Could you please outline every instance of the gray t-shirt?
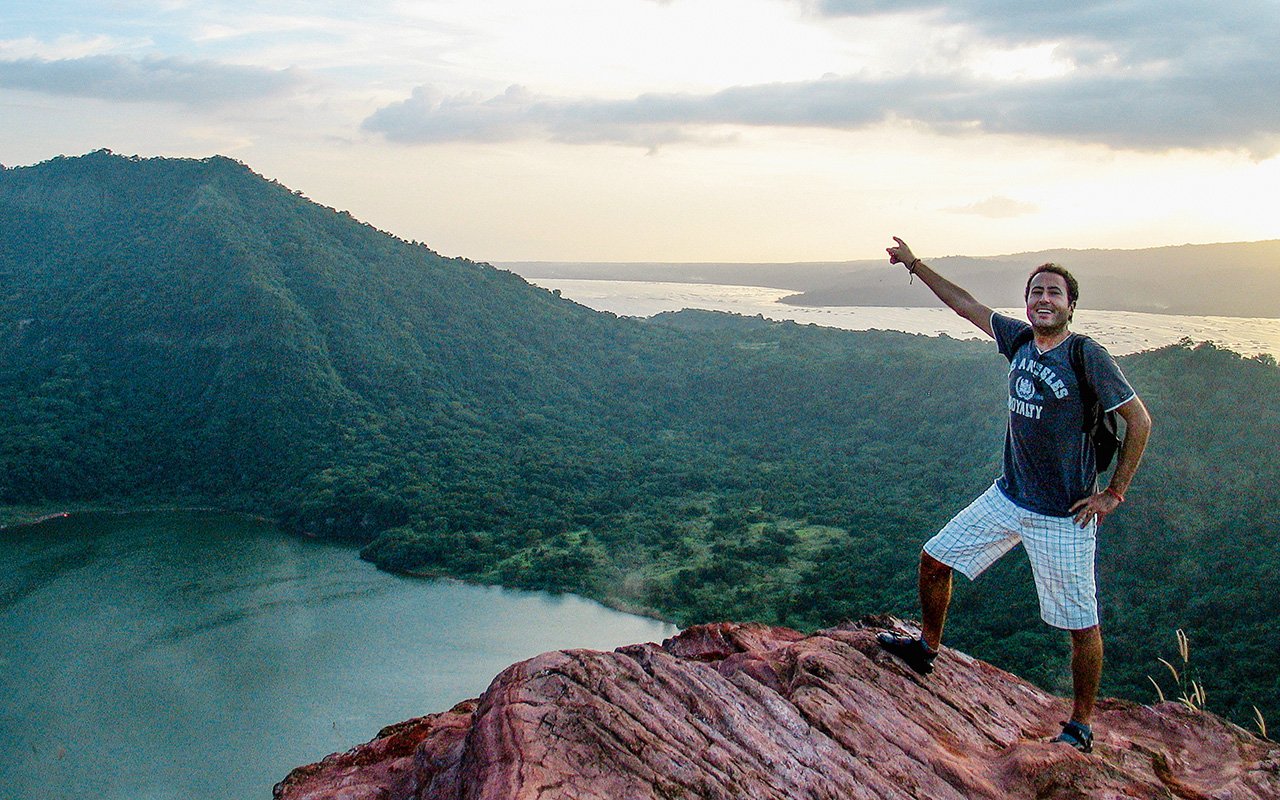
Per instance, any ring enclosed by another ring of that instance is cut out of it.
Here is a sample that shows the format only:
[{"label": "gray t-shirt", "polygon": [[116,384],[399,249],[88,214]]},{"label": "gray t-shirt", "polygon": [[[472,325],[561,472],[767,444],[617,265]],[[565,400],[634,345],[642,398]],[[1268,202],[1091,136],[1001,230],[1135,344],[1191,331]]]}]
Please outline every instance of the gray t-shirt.
[{"label": "gray t-shirt", "polygon": [[[1028,323],[995,312],[990,321],[1000,353],[1010,359],[1008,408],[1009,420],[1005,443],[1003,473],[996,483],[1002,492],[1019,507],[1042,514],[1061,517],[1070,516],[1072,504],[1096,491],[1097,473],[1094,452],[1083,429],[1084,410],[1075,372],[1070,363],[1071,339],[1079,334],[1073,334],[1050,350],[1041,353],[1032,338],[1011,354],[1010,348],[1020,332],[1030,327]],[[1082,352],[1085,375],[1104,410],[1111,411],[1136,396],[1110,354],[1100,345],[1086,336]]]}]

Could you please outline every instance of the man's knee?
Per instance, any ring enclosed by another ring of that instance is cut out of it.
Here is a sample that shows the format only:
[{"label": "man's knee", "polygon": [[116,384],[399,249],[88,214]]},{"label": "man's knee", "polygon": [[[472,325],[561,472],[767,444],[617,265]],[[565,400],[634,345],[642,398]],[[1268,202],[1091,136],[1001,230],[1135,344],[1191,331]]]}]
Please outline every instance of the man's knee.
[{"label": "man's knee", "polygon": [[1081,629],[1074,629],[1069,631],[1073,645],[1078,646],[1087,646],[1096,643],[1101,644],[1101,630],[1100,625],[1094,625],[1089,627]]},{"label": "man's knee", "polygon": [[922,550],[921,553],[919,567],[921,577],[930,580],[945,580],[951,576],[953,569],[949,566],[938,560]]}]

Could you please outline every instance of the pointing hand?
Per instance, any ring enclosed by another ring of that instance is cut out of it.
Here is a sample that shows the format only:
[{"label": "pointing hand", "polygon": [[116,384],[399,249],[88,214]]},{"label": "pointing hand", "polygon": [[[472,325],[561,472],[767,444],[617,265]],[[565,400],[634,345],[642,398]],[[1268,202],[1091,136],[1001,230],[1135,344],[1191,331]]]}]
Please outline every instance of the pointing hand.
[{"label": "pointing hand", "polygon": [[897,244],[896,246],[887,248],[891,264],[903,263],[904,264],[911,264],[915,258],[909,246],[898,237],[892,237]]}]

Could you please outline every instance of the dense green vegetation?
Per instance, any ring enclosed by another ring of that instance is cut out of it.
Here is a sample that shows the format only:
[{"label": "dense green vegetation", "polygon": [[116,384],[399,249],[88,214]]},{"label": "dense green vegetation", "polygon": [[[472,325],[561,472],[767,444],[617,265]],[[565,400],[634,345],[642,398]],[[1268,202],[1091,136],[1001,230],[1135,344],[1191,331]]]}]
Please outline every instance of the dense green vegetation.
[{"label": "dense green vegetation", "polygon": [[[225,158],[190,161],[125,159],[101,152],[0,173],[0,475],[0,503],[9,506],[200,504],[264,511],[298,532],[351,538],[382,568],[588,595],[689,623],[718,619],[756,619],[810,629],[875,612],[915,615],[915,562],[920,544],[999,472],[1005,363],[989,345],[884,332],[855,333],[693,311],[637,321],[591,311],[486,265],[442,256],[319,206]],[[1124,358],[1123,367],[1152,410],[1157,428],[1129,502],[1103,529],[1100,561],[1109,661],[1103,691],[1149,702],[1179,626],[1192,634],[1192,662],[1208,691],[1209,707],[1247,723],[1254,703],[1273,721],[1280,718],[1276,584],[1280,578],[1280,512],[1270,495],[1280,476],[1280,371],[1269,359],[1248,359],[1208,346],[1178,346]],[[958,585],[949,643],[1066,693],[1065,637],[1040,625],[1026,560],[1014,556],[971,585]]]}]

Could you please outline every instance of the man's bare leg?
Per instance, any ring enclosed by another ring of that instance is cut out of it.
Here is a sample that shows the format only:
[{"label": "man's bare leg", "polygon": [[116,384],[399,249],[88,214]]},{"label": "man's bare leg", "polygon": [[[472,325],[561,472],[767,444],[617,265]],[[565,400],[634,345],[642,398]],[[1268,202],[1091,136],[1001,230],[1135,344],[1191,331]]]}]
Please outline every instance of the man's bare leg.
[{"label": "man's bare leg", "polygon": [[920,558],[918,584],[922,616],[922,636],[930,648],[937,649],[940,644],[952,593],[952,569],[922,550]]},{"label": "man's bare leg", "polygon": [[922,551],[920,559],[918,584],[922,614],[922,630],[920,639],[891,631],[885,631],[877,634],[877,641],[881,647],[905,661],[910,668],[923,676],[932,673],[951,597],[952,579],[952,569]]},{"label": "man's bare leg", "polygon": [[1071,720],[1090,725],[1099,685],[1103,659],[1103,645],[1099,626],[1095,625],[1089,628],[1071,631],[1072,652],[1071,665],[1073,681],[1074,699]]}]

